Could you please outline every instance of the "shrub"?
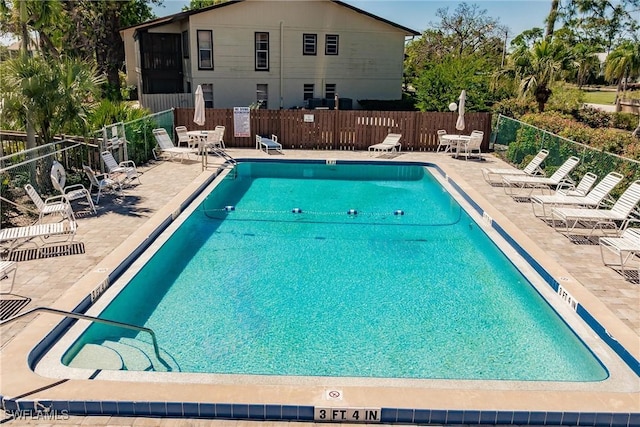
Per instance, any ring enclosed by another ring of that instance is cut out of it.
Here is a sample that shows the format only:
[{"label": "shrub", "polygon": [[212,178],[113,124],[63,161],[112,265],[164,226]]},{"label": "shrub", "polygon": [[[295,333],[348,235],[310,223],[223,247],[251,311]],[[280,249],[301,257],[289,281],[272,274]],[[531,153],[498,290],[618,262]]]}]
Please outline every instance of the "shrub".
[{"label": "shrub", "polygon": [[572,88],[563,83],[557,83],[553,85],[553,93],[545,107],[546,111],[557,111],[563,113],[571,114],[580,109],[584,102],[584,93],[578,89]]},{"label": "shrub", "polygon": [[601,111],[591,107],[587,107],[575,111],[574,116],[578,121],[587,125],[593,128],[601,128],[610,127],[612,120],[611,114],[606,112]]},{"label": "shrub", "polygon": [[522,121],[560,136],[569,140],[584,144],[603,151],[624,156],[629,158],[638,159],[640,153],[637,141],[633,138],[629,132],[617,129],[609,128],[600,128],[594,129],[584,124],[573,121],[567,116],[552,112],[546,112],[539,114],[533,114],[522,116]]},{"label": "shrub", "polygon": [[493,104],[492,111],[495,114],[501,114],[505,116],[517,119],[525,114],[531,113],[537,110],[537,106],[533,100],[520,98],[509,98]]},{"label": "shrub", "polygon": [[631,113],[623,112],[616,112],[611,115],[612,119],[612,126],[616,128],[632,132],[636,127],[638,123],[638,118],[635,114]]}]

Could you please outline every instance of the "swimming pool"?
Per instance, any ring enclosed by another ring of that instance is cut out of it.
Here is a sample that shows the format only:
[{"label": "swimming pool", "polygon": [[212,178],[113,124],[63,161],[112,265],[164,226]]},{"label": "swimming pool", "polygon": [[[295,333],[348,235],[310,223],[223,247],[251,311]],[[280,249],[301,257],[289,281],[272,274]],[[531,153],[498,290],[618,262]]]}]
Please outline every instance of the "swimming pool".
[{"label": "swimming pool", "polygon": [[[598,360],[460,205],[424,166],[290,163],[241,163],[210,193],[110,303],[99,316],[152,328],[156,333],[165,358],[173,371],[298,376],[563,381],[601,381],[609,375]],[[139,363],[139,351],[147,337],[95,324],[78,340],[62,360],[71,366],[87,368],[110,368],[94,363],[111,359],[102,355],[114,352],[124,361],[125,369],[149,370],[149,363]],[[83,351],[86,343],[97,344],[100,350]]]}]

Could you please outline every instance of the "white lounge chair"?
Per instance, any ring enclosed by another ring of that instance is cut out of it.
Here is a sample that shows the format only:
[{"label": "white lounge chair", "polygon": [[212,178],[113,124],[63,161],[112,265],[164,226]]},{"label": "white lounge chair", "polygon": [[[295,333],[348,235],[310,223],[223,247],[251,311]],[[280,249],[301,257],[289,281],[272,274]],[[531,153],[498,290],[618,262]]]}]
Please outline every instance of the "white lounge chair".
[{"label": "white lounge chair", "polygon": [[401,151],[401,143],[399,142],[403,135],[394,133],[389,133],[381,143],[375,144],[368,147],[368,151],[378,152],[387,151]]},{"label": "white lounge chair", "polygon": [[110,177],[114,179],[119,180],[116,175],[123,174],[127,177],[120,182],[130,182],[137,179],[140,184],[139,174],[135,164],[132,160],[123,161],[119,163],[117,162],[110,151],[106,150],[106,151],[101,152],[101,157],[106,167]]},{"label": "white lounge chair", "polygon": [[0,294],[11,294],[15,283],[15,278],[17,271],[17,263],[14,261],[5,261],[0,261],[0,280],[3,280],[5,278],[11,278],[11,284],[8,292],[0,292]]},{"label": "white lounge chair", "polygon": [[39,213],[39,222],[47,215],[52,214],[58,214],[65,218],[73,216],[73,212],[70,204],[67,198],[63,195],[50,197],[44,200],[41,197],[31,184],[26,184],[24,188],[26,192],[36,206]]},{"label": "white lounge chair", "polygon": [[0,247],[11,253],[15,248],[28,243],[35,245],[39,252],[44,247],[48,245],[57,244],[67,241],[72,241],[75,235],[77,229],[77,225],[74,216],[61,222],[49,223],[40,223],[28,226],[6,228],[0,229]]},{"label": "white lounge chair", "polygon": [[256,149],[264,149],[267,154],[270,150],[274,150],[282,153],[282,145],[278,141],[278,137],[272,134],[271,139],[261,137],[260,135],[256,135]]},{"label": "white lounge chair", "polygon": [[547,149],[541,149],[536,155],[522,170],[513,168],[485,168],[481,169],[485,181],[491,184],[497,184],[502,183],[502,175],[515,175],[538,176],[543,176],[544,172],[540,166],[549,153]]},{"label": "white lounge chair", "polygon": [[595,183],[597,179],[597,175],[587,171],[580,181],[577,186],[570,184],[566,186],[560,186],[556,189],[556,193],[565,195],[570,196],[585,196],[591,189]]},{"label": "white lounge chair", "polygon": [[[620,237],[600,237],[599,241],[602,261],[605,266],[619,266],[624,276],[627,263],[634,258],[636,254],[640,253],[640,229],[636,228],[626,228]],[[605,249],[617,255],[620,263],[607,262],[605,259]]]},{"label": "white lounge chair", "polygon": [[[613,188],[622,180],[623,176],[616,172],[611,172],[606,176],[590,191],[584,196],[574,195],[565,192],[561,193],[559,192],[553,195],[536,195],[531,198],[533,212],[535,216],[549,219],[550,213],[546,210],[551,206],[572,205],[575,207],[583,207],[598,208],[608,201],[612,204],[613,200],[609,199],[609,195]],[[542,208],[542,213],[535,208]],[[585,177],[589,174],[588,172]]]},{"label": "white lounge chair", "polygon": [[119,191],[122,189],[121,182],[115,180],[111,178],[106,174],[96,174],[88,165],[83,165],[83,169],[86,175],[90,182],[90,187],[88,191],[91,192],[95,186],[98,190],[98,191],[95,203],[98,204],[103,189],[106,189],[110,188]]},{"label": "white lounge chair", "polygon": [[519,195],[522,189],[529,189],[528,197],[535,189],[547,190],[556,189],[562,186],[572,185],[574,182],[569,175],[572,170],[576,167],[580,160],[579,157],[571,156],[549,177],[510,175],[502,175],[505,193],[515,197]]},{"label": "white lounge chair", "polygon": [[635,212],[636,206],[640,200],[640,180],[632,183],[623,193],[613,206],[609,209],[569,208],[560,207],[552,208],[551,213],[552,226],[557,229],[556,222],[565,223],[565,232],[571,232],[580,224],[590,229],[589,236],[591,236],[595,230],[599,228],[605,233],[607,229],[612,229],[615,235],[619,235],[632,222],[638,222],[638,216]]},{"label": "white lounge chair", "polygon": [[181,163],[185,158],[188,159],[190,154],[198,155],[198,148],[176,147],[171,140],[167,132],[164,128],[158,128],[153,130],[153,133],[157,143],[157,146],[154,150],[154,156],[159,157],[166,154],[170,160],[171,160],[177,157],[181,157]]},{"label": "white lounge chair", "polygon": [[53,161],[50,176],[53,187],[63,195],[66,196],[67,200],[70,202],[81,199],[86,199],[89,206],[94,213],[97,213],[89,191],[81,184],[76,184],[68,186],[65,186],[66,182],[66,173],[64,168],[58,161]]}]

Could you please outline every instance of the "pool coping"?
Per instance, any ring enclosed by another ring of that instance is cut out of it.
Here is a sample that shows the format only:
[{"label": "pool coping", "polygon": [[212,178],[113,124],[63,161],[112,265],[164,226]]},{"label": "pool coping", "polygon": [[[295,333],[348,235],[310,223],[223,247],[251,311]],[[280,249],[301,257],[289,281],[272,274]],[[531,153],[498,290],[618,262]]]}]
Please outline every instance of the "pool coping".
[{"label": "pool coping", "polygon": [[[102,414],[250,419],[314,420],[314,407],[380,408],[381,422],[486,423],[589,425],[627,425],[640,424],[640,404],[637,393],[615,393],[532,390],[438,389],[412,388],[409,396],[403,389],[375,390],[371,387],[339,386],[345,398],[335,402],[325,400],[326,384],[314,387],[291,385],[258,386],[251,384],[205,384],[157,383],[152,387],[159,398],[149,401],[149,384],[135,382],[76,380],[61,381],[42,377],[30,370],[27,363],[15,364],[15,360],[34,362],[33,349],[39,344],[48,347],[56,333],[70,324],[46,315],[37,318],[2,350],[0,362],[14,369],[2,374],[2,407],[6,410],[37,408],[41,405],[79,415]],[[142,226],[59,299],[54,307],[64,310],[84,310],[91,294],[121,273],[123,259],[138,252],[164,230],[197,193],[214,179],[214,173],[204,172]],[[428,164],[440,169],[445,179],[457,188],[478,209],[493,219],[492,224],[500,225],[498,232],[517,237],[517,245],[552,277],[571,277],[565,270],[550,259],[497,210],[455,173],[430,162],[402,162],[409,164]],[[602,332],[616,340],[624,348],[636,349],[638,336],[576,281],[570,281],[561,285],[585,307],[584,313],[597,312]],[[540,410],[526,410],[518,406],[519,401],[536,402]],[[84,401],[70,400],[68,396],[83,396]],[[638,351],[628,355],[638,363]],[[84,302],[73,307],[79,299]]]}]

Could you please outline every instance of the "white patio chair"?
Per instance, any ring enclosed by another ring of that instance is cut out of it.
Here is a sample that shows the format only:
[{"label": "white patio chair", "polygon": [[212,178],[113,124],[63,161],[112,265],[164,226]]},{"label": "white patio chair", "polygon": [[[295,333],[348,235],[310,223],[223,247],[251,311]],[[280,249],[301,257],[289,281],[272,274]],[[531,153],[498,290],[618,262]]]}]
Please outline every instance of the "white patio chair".
[{"label": "white patio chair", "polygon": [[[549,219],[550,212],[546,212],[548,207],[561,206],[587,207],[596,208],[602,207],[606,202],[613,202],[609,195],[613,188],[622,180],[623,176],[616,172],[611,172],[600,181],[593,189],[583,196],[573,195],[570,193],[564,193],[558,192],[553,195],[536,195],[531,198],[533,212],[535,216]],[[541,214],[536,208],[542,208]]]},{"label": "white patio chair", "polygon": [[[549,154],[548,150],[542,148],[536,155],[522,170],[513,168],[485,168],[481,169],[485,181],[490,184],[497,184],[502,183],[502,175],[515,175],[538,176],[543,176],[545,171],[540,167],[542,163]],[[497,181],[496,178],[500,178]]]},{"label": "white patio chair", "polygon": [[447,134],[447,130],[438,130],[437,133],[438,141],[438,145],[436,151],[437,152],[439,152],[441,148],[444,148],[443,152],[449,152],[451,147],[450,143],[442,138],[442,136]]},{"label": "white patio chair", "polygon": [[620,197],[610,209],[571,208],[557,207],[551,209],[551,217],[553,228],[557,230],[556,221],[565,224],[565,232],[568,233],[575,230],[577,225],[582,225],[590,230],[588,235],[591,236],[595,230],[599,228],[605,233],[609,229],[613,229],[613,234],[618,235],[632,222],[638,222],[638,216],[635,210],[637,205],[640,200],[640,180],[633,182],[623,193]]},{"label": "white patio chair", "polygon": [[41,197],[31,184],[26,184],[24,188],[26,192],[35,205],[39,213],[39,222],[41,222],[46,215],[55,214],[59,214],[64,218],[73,217],[73,212],[71,206],[67,198],[63,195],[50,197],[44,200]]},{"label": "white patio chair", "polygon": [[110,151],[106,150],[106,151],[101,152],[101,157],[107,169],[109,176],[113,179],[119,179],[114,176],[120,174],[125,174],[126,178],[123,182],[131,182],[137,179],[140,184],[139,174],[136,167],[135,163],[131,160],[123,161],[119,163],[116,161],[113,155]]},{"label": "white patio chair", "polygon": [[458,144],[456,153],[455,157],[464,156],[466,161],[467,160],[472,157],[482,160],[481,144],[483,140],[484,132],[474,130],[471,134],[469,140],[463,143]]},{"label": "white patio chair", "polygon": [[88,191],[91,192],[94,187],[98,190],[96,198],[95,203],[98,204],[103,189],[112,189],[117,191],[121,191],[122,187],[121,182],[115,180],[111,178],[106,174],[96,174],[88,165],[83,165],[83,169],[90,183],[90,187]]},{"label": "white patio chair", "polygon": [[217,126],[214,130],[208,132],[205,144],[206,148],[219,149],[225,149],[224,138],[225,126]]},{"label": "white patio chair", "polygon": [[177,138],[177,147],[181,147],[184,143],[187,147],[191,147],[192,141],[191,143],[191,139],[188,134],[188,129],[184,126],[177,126],[175,129],[176,134]]},{"label": "white patio chair", "polygon": [[94,213],[97,213],[89,191],[81,184],[76,184],[68,186],[65,186],[66,182],[66,173],[64,168],[58,161],[53,161],[50,176],[53,187],[63,195],[65,196],[69,202],[82,199],[86,199],[89,206]]}]

